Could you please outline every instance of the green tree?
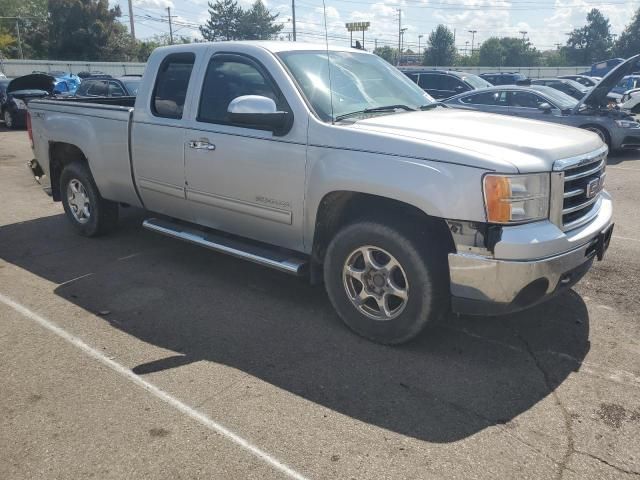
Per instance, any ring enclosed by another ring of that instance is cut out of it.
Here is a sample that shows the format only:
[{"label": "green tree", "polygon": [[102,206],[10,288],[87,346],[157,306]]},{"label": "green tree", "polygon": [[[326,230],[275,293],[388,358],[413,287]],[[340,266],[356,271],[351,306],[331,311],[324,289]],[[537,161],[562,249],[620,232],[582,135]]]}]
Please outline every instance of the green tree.
[{"label": "green tree", "polygon": [[398,50],[393,48],[389,46],[383,46],[374,49],[373,53],[379,56],[391,64],[396,65],[398,58]]},{"label": "green tree", "polygon": [[125,26],[117,20],[122,14],[118,6],[109,9],[108,0],[49,0],[49,55],[51,59],[68,60],[120,60],[130,58],[135,48]]},{"label": "green tree", "polygon": [[573,65],[588,65],[597,61],[610,57],[613,45],[609,21],[599,10],[594,8],[587,14],[587,24],[583,27],[574,29],[569,35],[566,51],[568,62]]},{"label": "green tree", "polygon": [[[7,17],[20,17],[20,19],[0,19],[0,34],[5,40],[0,48],[0,53],[11,58],[19,58],[19,46],[17,40],[17,23],[20,30],[22,52],[25,58],[46,58],[48,53],[47,0],[0,0],[0,15]],[[7,43],[7,36],[13,37],[14,41]]]},{"label": "green tree", "polygon": [[438,25],[434,31],[429,36],[423,62],[424,65],[441,66],[445,66],[454,65],[457,53],[455,46],[454,36],[450,29],[443,25]]},{"label": "green tree", "polygon": [[482,44],[479,50],[479,60],[481,65],[486,66],[513,66],[517,67],[538,65],[540,62],[540,53],[527,41],[520,38],[510,37],[491,37]]},{"label": "green tree", "polygon": [[500,66],[504,65],[504,53],[500,38],[496,37],[491,37],[483,42],[479,50],[479,63],[483,66]]},{"label": "green tree", "polygon": [[217,0],[215,4],[210,2],[208,4],[210,17],[204,26],[200,26],[200,31],[204,39],[208,41],[229,40],[235,40],[240,38],[239,27],[244,13],[241,7],[240,8],[235,0]]},{"label": "green tree", "polygon": [[273,38],[283,29],[284,25],[275,23],[279,15],[277,14],[273,15],[265,6],[261,0],[256,0],[249,10],[243,11],[238,25],[239,33],[239,37],[244,40],[267,40]]},{"label": "green tree", "polygon": [[626,26],[624,30],[619,37],[615,47],[615,55],[626,58],[634,55],[640,53],[640,7],[636,12],[630,24]]}]

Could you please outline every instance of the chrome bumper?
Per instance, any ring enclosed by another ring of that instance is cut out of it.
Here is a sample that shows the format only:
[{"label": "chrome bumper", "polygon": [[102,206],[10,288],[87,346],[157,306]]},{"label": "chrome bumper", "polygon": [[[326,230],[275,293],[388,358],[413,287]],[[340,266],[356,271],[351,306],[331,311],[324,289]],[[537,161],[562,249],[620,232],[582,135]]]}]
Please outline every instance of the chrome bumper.
[{"label": "chrome bumper", "polygon": [[[545,256],[541,258],[525,259],[516,258],[502,259],[461,252],[448,254],[451,284],[452,306],[453,312],[475,315],[491,315],[509,313],[527,308],[573,286],[588,271],[596,257],[600,258],[608,246],[612,230],[612,216],[609,202],[590,224],[573,232],[561,233],[565,238],[563,243],[573,247],[558,254]],[[534,235],[529,237],[532,244],[531,252],[548,250],[540,242],[540,238]],[[502,240],[496,244],[496,251],[512,251],[509,245],[503,245],[511,235],[503,235]],[[515,250],[524,251],[521,236]],[[559,241],[557,237],[548,241],[553,244]],[[528,234],[534,223],[526,227]],[[580,239],[578,247],[574,241]],[[610,202],[607,194],[605,201]]]}]

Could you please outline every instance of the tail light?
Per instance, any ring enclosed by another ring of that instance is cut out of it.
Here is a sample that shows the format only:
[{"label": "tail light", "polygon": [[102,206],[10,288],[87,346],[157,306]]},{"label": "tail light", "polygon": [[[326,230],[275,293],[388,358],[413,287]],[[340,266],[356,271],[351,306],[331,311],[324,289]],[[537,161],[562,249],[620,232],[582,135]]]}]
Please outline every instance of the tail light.
[{"label": "tail light", "polygon": [[31,115],[27,110],[26,117],[26,122],[28,135],[32,150],[34,147],[32,129]]}]

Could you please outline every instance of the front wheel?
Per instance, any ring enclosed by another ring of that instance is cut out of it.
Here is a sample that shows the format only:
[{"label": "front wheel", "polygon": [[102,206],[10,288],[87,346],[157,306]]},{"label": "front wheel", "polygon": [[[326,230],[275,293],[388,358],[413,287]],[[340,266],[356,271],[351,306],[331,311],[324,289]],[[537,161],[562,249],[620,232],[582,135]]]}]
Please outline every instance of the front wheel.
[{"label": "front wheel", "polygon": [[332,304],[346,325],[361,336],[382,344],[397,344],[405,342],[417,336],[427,324],[437,318],[443,312],[447,299],[446,287],[447,277],[442,271],[442,258],[438,255],[440,250],[435,244],[428,246],[399,229],[372,221],[362,221],[343,228],[332,240],[327,250],[324,265],[325,286]]},{"label": "front wheel", "polygon": [[611,142],[609,134],[604,128],[594,125],[587,125],[580,128],[590,131],[598,135],[602,141],[603,141],[611,151]]},{"label": "front wheel", "polygon": [[87,165],[80,163],[71,163],[64,167],[60,177],[60,190],[64,209],[68,219],[81,235],[89,237],[103,234],[114,228],[117,223],[118,215],[118,204],[102,198],[94,181]]}]

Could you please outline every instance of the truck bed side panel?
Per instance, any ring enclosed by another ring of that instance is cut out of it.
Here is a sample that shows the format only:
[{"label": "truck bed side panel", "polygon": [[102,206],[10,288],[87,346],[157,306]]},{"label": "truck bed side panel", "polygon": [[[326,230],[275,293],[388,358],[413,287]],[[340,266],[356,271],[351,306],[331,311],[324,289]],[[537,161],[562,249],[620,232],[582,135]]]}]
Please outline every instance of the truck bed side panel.
[{"label": "truck bed side panel", "polygon": [[92,173],[101,194],[104,198],[137,206],[142,206],[136,192],[133,181],[129,153],[129,123],[133,108],[121,106],[111,106],[77,102],[39,101],[30,103],[29,108],[31,113],[34,138],[38,160],[48,174],[50,162],[49,154],[51,144],[58,142],[68,143],[76,146],[83,152],[88,161]]}]

